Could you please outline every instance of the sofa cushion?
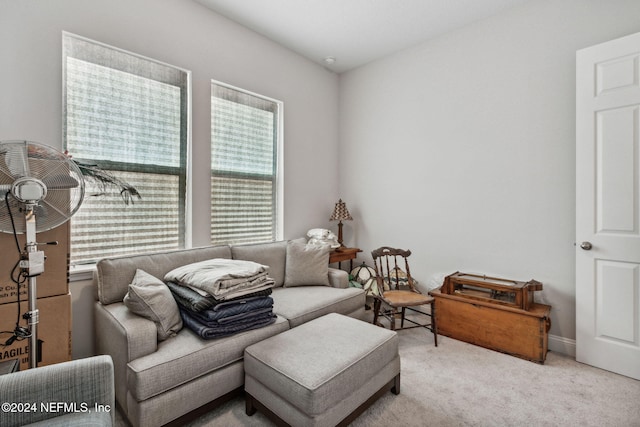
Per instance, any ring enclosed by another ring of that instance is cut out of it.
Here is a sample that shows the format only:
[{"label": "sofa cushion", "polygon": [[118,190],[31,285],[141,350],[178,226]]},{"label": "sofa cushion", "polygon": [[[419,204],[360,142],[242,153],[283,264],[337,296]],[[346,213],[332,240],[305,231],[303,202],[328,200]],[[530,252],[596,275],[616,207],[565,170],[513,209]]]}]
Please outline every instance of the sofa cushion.
[{"label": "sofa cushion", "polygon": [[127,366],[127,383],[129,392],[138,401],[142,401],[193,380],[203,375],[214,371],[243,358],[244,349],[248,346],[289,329],[289,323],[279,316],[275,323],[265,327],[244,332],[223,338],[211,340],[204,340],[190,330],[185,328],[176,336],[160,343],[156,352],[132,361]]},{"label": "sofa cushion", "polygon": [[181,330],[183,325],[177,304],[166,284],[159,279],[145,272],[144,270],[138,269],[123,301],[127,308],[136,314],[151,320],[156,324],[158,340],[162,341],[176,334]]},{"label": "sofa cushion", "polygon": [[285,264],[287,241],[280,241],[278,242],[243,245],[235,245],[231,247],[232,259],[252,261],[264,265],[269,266],[269,276],[275,280],[275,287],[279,287],[283,285],[285,276]]},{"label": "sofa cushion", "polygon": [[329,286],[328,269],[330,250],[330,246],[320,246],[304,244],[296,242],[288,242],[287,247],[284,287],[306,286],[310,285],[314,286],[321,285]]},{"label": "sofa cushion", "polygon": [[292,328],[313,319],[333,312],[348,315],[359,309],[363,309],[365,304],[365,294],[362,289],[354,288],[337,288],[321,286],[303,286],[305,287],[281,288],[274,289],[272,296],[274,300],[274,313],[286,318]]}]

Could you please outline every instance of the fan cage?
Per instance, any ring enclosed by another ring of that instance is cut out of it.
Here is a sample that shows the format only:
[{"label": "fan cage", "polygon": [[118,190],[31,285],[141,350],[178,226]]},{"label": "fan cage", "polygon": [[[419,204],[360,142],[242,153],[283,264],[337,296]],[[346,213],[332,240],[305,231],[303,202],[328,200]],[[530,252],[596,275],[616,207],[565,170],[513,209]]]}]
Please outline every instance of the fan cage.
[{"label": "fan cage", "polygon": [[41,232],[50,230],[66,222],[79,208],[84,197],[84,179],[78,166],[66,155],[49,146],[29,141],[7,141],[0,143],[0,187],[3,199],[0,203],[0,232],[22,234],[26,232],[25,210],[27,205],[13,197],[11,190],[13,183],[19,178],[25,177],[38,179],[44,183],[47,188],[46,196],[32,207],[36,220],[36,231]]}]

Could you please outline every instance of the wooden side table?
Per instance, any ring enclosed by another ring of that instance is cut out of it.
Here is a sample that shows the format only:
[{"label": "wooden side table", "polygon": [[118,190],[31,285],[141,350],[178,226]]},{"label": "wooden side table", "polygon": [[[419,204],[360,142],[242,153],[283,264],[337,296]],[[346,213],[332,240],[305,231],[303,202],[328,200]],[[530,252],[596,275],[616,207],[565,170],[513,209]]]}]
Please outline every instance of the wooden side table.
[{"label": "wooden side table", "polygon": [[342,268],[341,265],[342,261],[350,260],[350,266],[349,273],[353,268],[353,260],[357,257],[357,253],[363,251],[358,248],[353,248],[343,247],[335,250],[331,251],[329,260],[329,264],[338,262],[340,270]]}]

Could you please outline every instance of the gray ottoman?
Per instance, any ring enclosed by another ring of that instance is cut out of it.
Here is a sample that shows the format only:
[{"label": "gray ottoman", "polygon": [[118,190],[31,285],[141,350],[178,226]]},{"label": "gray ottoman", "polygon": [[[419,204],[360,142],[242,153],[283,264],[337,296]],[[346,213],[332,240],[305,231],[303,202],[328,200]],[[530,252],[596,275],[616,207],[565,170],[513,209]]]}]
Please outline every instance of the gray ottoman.
[{"label": "gray ottoman", "polygon": [[331,313],[247,347],[244,356],[246,404],[246,415],[252,415],[259,410],[279,425],[306,426],[326,426],[345,425],[352,421],[380,396],[389,390],[396,394],[400,392],[400,359],[398,353],[398,338],[396,333],[347,316]]}]

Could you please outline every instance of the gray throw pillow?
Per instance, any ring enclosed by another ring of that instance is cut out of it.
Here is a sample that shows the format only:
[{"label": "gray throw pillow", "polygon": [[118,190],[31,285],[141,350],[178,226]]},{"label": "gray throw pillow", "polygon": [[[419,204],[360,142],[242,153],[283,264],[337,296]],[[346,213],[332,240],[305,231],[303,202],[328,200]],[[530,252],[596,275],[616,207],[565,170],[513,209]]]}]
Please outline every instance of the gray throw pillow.
[{"label": "gray throw pillow", "polygon": [[172,336],[174,336],[181,330],[183,325],[177,304],[166,284],[159,279],[140,269],[137,269],[133,280],[128,289],[123,301],[130,311],[136,314],[151,320],[156,324],[158,340],[162,341]]},{"label": "gray throw pillow", "polygon": [[330,286],[328,275],[328,271],[329,257],[331,249],[329,246],[321,246],[309,245],[302,243],[290,241],[287,246],[284,287],[291,287],[311,285],[321,285]]}]

